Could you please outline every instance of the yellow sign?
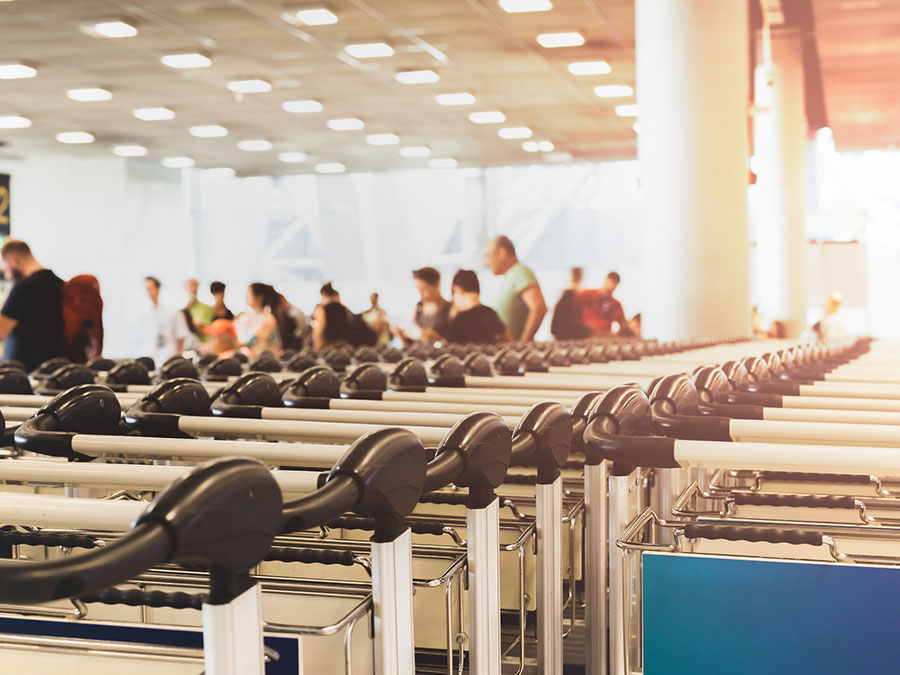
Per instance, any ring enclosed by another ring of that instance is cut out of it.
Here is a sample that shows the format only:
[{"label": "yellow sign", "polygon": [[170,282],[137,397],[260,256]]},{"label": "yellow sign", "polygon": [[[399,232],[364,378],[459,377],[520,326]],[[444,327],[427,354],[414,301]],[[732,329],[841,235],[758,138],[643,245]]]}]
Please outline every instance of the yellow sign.
[{"label": "yellow sign", "polygon": [[0,186],[0,225],[8,225],[10,222],[9,206],[10,208],[10,195],[8,187],[4,186]]}]

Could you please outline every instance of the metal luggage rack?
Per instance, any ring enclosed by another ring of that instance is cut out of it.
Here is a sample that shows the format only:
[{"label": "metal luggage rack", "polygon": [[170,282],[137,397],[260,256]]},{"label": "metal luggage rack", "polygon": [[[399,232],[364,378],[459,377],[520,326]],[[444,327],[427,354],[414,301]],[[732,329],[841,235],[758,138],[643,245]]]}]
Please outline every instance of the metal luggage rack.
[{"label": "metal luggage rack", "polygon": [[[754,492],[762,490],[762,486],[767,482],[800,483],[835,482],[844,485],[855,485],[862,489],[869,487],[879,496],[888,497],[900,490],[900,478],[887,478],[873,475],[807,474],[796,472],[774,471],[741,471],[720,469],[715,472],[708,483],[709,493],[728,492],[735,489],[743,489]],[[892,487],[893,492],[887,488]]]}]

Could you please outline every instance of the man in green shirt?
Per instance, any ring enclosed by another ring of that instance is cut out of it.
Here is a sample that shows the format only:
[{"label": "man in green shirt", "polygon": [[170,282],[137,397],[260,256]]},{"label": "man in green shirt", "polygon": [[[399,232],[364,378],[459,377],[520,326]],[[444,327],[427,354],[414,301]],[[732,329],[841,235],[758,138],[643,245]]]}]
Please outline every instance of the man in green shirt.
[{"label": "man in green shirt", "polygon": [[495,305],[497,313],[509,329],[514,340],[524,343],[532,341],[547,311],[547,307],[537,279],[532,271],[518,261],[513,243],[505,236],[499,236],[488,242],[485,251],[486,266],[497,276],[503,276],[503,281]]},{"label": "man in green shirt", "polygon": [[202,332],[203,328],[211,324],[213,320],[213,307],[199,301],[197,297],[199,286],[198,280],[193,278],[187,280],[185,284],[185,288],[188,294],[188,302],[184,309],[189,313],[197,335],[198,341],[205,342],[206,337]]}]

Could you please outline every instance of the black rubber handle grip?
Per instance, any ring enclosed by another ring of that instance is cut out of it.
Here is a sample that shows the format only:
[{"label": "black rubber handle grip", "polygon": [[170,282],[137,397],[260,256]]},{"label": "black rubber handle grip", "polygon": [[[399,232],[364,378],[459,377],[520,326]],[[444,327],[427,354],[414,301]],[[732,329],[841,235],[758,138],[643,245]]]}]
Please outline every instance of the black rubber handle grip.
[{"label": "black rubber handle grip", "polygon": [[350,566],[354,565],[354,552],[348,551],[328,549],[302,548],[273,547],[264,560],[271,561],[309,563]]},{"label": "black rubber handle grip", "polygon": [[507,474],[505,477],[503,482],[507,484],[518,485],[537,485],[537,475],[519,474]]},{"label": "black rubber handle grip", "polygon": [[122,590],[115,588],[108,588],[97,592],[80,596],[81,601],[87,603],[97,603],[109,605],[145,606],[157,608],[190,609],[201,610],[204,600],[204,596],[200,594],[190,594],[182,592],[144,591],[137,589]]},{"label": "black rubber handle grip", "polygon": [[724,525],[689,523],[684,526],[685,536],[692,539],[717,539],[733,541],[763,542],[797,544],[795,545],[806,544],[817,546],[821,545],[823,535],[820,531],[792,530]]},{"label": "black rubber handle grip", "polygon": [[776,471],[766,471],[761,474],[761,477],[766,480],[786,482],[823,482],[838,483],[861,484],[868,484],[872,482],[869,476],[862,475],[840,474],[811,473]]},{"label": "black rubber handle grip", "polygon": [[[374,519],[351,516],[347,516],[327,522],[328,527],[334,529],[342,529],[368,531],[375,531],[375,523]],[[444,526],[442,522],[431,520],[407,520],[406,522],[413,534],[423,534],[442,535]]]},{"label": "black rubber handle grip", "polygon": [[30,532],[8,531],[0,531],[0,542],[12,545],[26,545],[91,549],[98,547],[97,538],[87,535],[77,534]]},{"label": "black rubber handle grip", "polygon": [[737,493],[730,498],[735,505],[778,506],[826,508],[852,509],[856,506],[854,497],[839,495],[804,495],[769,493]]},{"label": "black rubber handle grip", "polygon": [[458,492],[430,492],[422,495],[418,501],[421,503],[450,505],[466,505],[468,501],[468,493]]}]

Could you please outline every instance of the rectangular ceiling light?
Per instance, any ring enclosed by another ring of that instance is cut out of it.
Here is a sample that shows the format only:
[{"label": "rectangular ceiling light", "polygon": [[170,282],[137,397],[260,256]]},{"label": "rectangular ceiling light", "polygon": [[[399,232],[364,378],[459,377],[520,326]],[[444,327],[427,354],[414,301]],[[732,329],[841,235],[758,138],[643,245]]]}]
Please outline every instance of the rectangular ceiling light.
[{"label": "rectangular ceiling light", "polygon": [[330,129],[340,131],[350,131],[363,129],[365,125],[363,121],[357,118],[335,118],[327,121],[327,125]]},{"label": "rectangular ceiling light", "polygon": [[28,118],[16,115],[0,115],[0,129],[18,129],[29,128],[33,122]]},{"label": "rectangular ceiling light", "polygon": [[162,158],[161,163],[168,168],[188,168],[193,167],[196,163],[193,158],[185,156],[175,156],[171,157]]},{"label": "rectangular ceiling light", "polygon": [[167,66],[178,69],[204,68],[211,66],[211,59],[204,54],[197,52],[183,52],[179,53],[173,53],[167,54],[161,57],[161,62]]},{"label": "rectangular ceiling light", "polygon": [[168,108],[162,107],[137,108],[132,112],[135,118],[145,121],[155,121],[170,120],[175,117],[174,111]]},{"label": "rectangular ceiling light", "polygon": [[307,154],[303,152],[283,152],[278,155],[278,159],[282,162],[287,163],[300,163],[305,162],[307,158]]},{"label": "rectangular ceiling light", "polygon": [[65,144],[85,144],[94,143],[95,137],[88,132],[78,131],[73,132],[64,132],[56,134],[56,140]]},{"label": "rectangular ceiling light", "polygon": [[537,41],[542,47],[549,48],[574,47],[583,45],[585,41],[584,37],[579,32],[565,32],[561,33],[551,33],[541,34],[537,36]]},{"label": "rectangular ceiling light", "polygon": [[132,144],[128,144],[126,145],[119,145],[113,146],[112,151],[115,155],[122,157],[142,157],[148,155],[148,149],[144,146]]},{"label": "rectangular ceiling light", "polygon": [[261,79],[247,79],[243,80],[235,80],[227,82],[226,86],[231,92],[244,94],[251,93],[265,93],[271,91],[272,87],[270,83]]},{"label": "rectangular ceiling light", "polygon": [[92,102],[107,101],[112,98],[112,92],[102,88],[81,88],[79,89],[71,89],[67,91],[67,97],[74,101],[83,102]]},{"label": "rectangular ceiling light", "polygon": [[209,175],[217,177],[226,178],[234,177],[236,173],[234,169],[230,167],[214,167],[206,170]]},{"label": "rectangular ceiling light", "polygon": [[391,133],[381,133],[379,134],[370,134],[366,136],[366,142],[371,145],[376,146],[396,145],[400,143],[400,138],[397,134]]},{"label": "rectangular ceiling light", "polygon": [[532,130],[529,127],[522,126],[518,127],[506,127],[498,130],[498,135],[504,139],[525,139],[530,138],[533,134]]},{"label": "rectangular ceiling light", "polygon": [[336,24],[339,20],[337,14],[329,8],[322,6],[311,6],[299,9],[293,12],[293,16],[301,23],[311,26],[328,25]]},{"label": "rectangular ceiling light", "polygon": [[136,36],[138,32],[136,26],[124,20],[118,19],[110,19],[101,21],[89,22],[82,24],[82,31],[86,33],[97,37],[114,38],[124,38]]},{"label": "rectangular ceiling light", "polygon": [[519,13],[548,11],[553,8],[551,0],[499,0],[499,5],[506,13]]},{"label": "rectangular ceiling light", "polygon": [[299,100],[285,101],[282,105],[283,110],[292,113],[313,113],[322,111],[323,107],[322,103],[316,100],[309,99],[307,100]]},{"label": "rectangular ceiling light", "polygon": [[523,150],[530,153],[541,152],[552,152],[555,148],[554,144],[549,141],[525,141],[522,145]]},{"label": "rectangular ceiling light", "polygon": [[422,70],[412,70],[400,71],[395,74],[395,79],[399,82],[405,84],[422,84],[435,83],[440,80],[440,76],[436,71],[428,69]]},{"label": "rectangular ceiling light", "polygon": [[206,138],[223,137],[228,134],[228,129],[221,125],[212,124],[210,125],[199,125],[193,126],[189,129],[189,133],[194,136],[200,138]]},{"label": "rectangular ceiling light", "polygon": [[429,168],[442,169],[456,168],[458,161],[454,158],[435,158],[428,161]]},{"label": "rectangular ceiling light", "polygon": [[238,142],[238,148],[241,150],[251,152],[261,152],[271,150],[273,145],[270,141],[262,139],[253,139],[251,140],[243,140]]},{"label": "rectangular ceiling light", "polygon": [[441,105],[447,106],[468,105],[473,105],[476,101],[475,96],[468,92],[458,92],[452,93],[440,94],[436,96],[436,101]]},{"label": "rectangular ceiling light", "polygon": [[0,79],[6,80],[13,79],[18,79],[31,78],[36,76],[37,72],[35,68],[22,62],[16,61],[14,62],[0,62]]},{"label": "rectangular ceiling light", "polygon": [[578,76],[601,75],[611,73],[611,67],[609,63],[602,60],[597,61],[586,61],[570,63],[567,67],[569,72],[574,75]]},{"label": "rectangular ceiling light", "polygon": [[337,162],[328,162],[324,163],[315,164],[315,170],[321,174],[334,174],[343,173],[346,169],[344,164]]},{"label": "rectangular ceiling light", "polygon": [[394,50],[389,44],[382,42],[376,42],[372,43],[363,43],[347,45],[344,50],[347,54],[355,58],[363,59],[370,58],[380,58],[389,57],[394,54]]},{"label": "rectangular ceiling light", "polygon": [[481,111],[470,113],[469,118],[470,121],[476,124],[493,124],[505,122],[506,118],[505,114],[500,111]]},{"label": "rectangular ceiling light", "polygon": [[635,93],[632,87],[628,85],[611,84],[609,85],[602,85],[594,88],[594,94],[601,98],[619,98],[631,96]]},{"label": "rectangular ceiling light", "polygon": [[423,158],[431,155],[431,149],[426,146],[408,146],[400,148],[399,153],[403,158]]},{"label": "rectangular ceiling light", "polygon": [[616,114],[622,117],[637,117],[639,114],[639,106],[636,104],[625,104],[616,106],[615,110]]}]

